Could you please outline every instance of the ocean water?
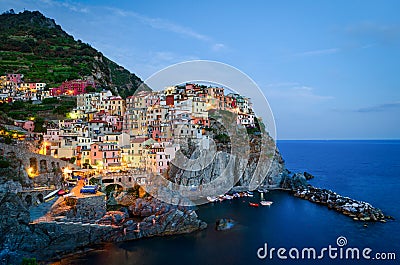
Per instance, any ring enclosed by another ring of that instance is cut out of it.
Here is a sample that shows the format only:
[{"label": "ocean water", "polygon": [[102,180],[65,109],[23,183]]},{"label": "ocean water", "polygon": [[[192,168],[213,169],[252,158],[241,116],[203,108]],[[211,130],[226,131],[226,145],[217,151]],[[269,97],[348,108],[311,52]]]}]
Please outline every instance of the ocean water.
[{"label": "ocean water", "polygon": [[[286,162],[287,168],[294,172],[308,171],[316,177],[309,182],[314,186],[332,189],[338,193],[355,199],[367,201],[398,219],[387,223],[369,223],[367,228],[362,222],[355,222],[350,218],[316,204],[290,196],[286,192],[276,191],[268,193],[265,198],[274,202],[272,207],[249,208],[248,201],[259,201],[258,194],[253,198],[239,199],[201,206],[198,211],[198,216],[210,225],[206,230],[186,235],[166,237],[158,237],[117,244],[107,244],[92,252],[62,260],[60,264],[208,264],[374,264],[400,264],[400,141],[279,141],[278,146]],[[303,248],[314,248],[320,254],[321,249],[330,245],[339,249],[332,252],[338,254],[338,258],[332,260],[325,251],[323,259],[291,259],[287,253],[294,247],[301,252]],[[272,259],[268,256],[264,259],[257,258],[257,250],[266,245],[269,253],[271,248],[285,248],[288,259],[282,260],[275,253]],[[215,231],[215,219],[229,217],[235,219],[238,224],[231,231]],[[372,248],[371,259],[377,252],[395,253],[396,260],[363,259],[362,252],[364,248]],[[345,253],[347,248],[358,248],[360,252],[360,259],[345,259],[345,254],[340,258],[340,252]],[[347,244],[339,248],[336,241],[339,236],[346,238]]]}]

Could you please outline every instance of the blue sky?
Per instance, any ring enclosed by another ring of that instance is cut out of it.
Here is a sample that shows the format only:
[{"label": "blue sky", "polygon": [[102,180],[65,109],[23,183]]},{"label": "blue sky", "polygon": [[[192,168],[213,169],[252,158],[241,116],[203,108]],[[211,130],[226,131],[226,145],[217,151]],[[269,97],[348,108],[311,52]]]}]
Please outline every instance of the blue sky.
[{"label": "blue sky", "polygon": [[105,55],[144,79],[160,69],[175,63],[195,59],[214,60],[229,64],[245,72],[257,83],[268,99],[275,117],[278,139],[400,139],[400,1],[207,1],[116,1],[109,1],[1,0],[0,10],[4,11],[13,8],[17,13],[23,9],[38,10],[52,18],[74,37],[90,44]]}]

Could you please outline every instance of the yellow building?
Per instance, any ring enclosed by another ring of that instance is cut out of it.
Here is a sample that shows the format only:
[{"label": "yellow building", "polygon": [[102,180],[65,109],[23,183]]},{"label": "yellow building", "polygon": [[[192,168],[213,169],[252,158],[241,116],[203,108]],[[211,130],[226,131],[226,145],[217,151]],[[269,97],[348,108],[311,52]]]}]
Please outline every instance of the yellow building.
[{"label": "yellow building", "polygon": [[137,138],[131,140],[130,149],[131,153],[131,164],[133,168],[143,169],[145,165],[144,164],[144,143],[145,143],[147,139],[145,138]]},{"label": "yellow building", "polygon": [[110,114],[110,115],[114,115],[123,116],[126,110],[125,100],[119,97],[113,97],[107,100],[106,99],[106,103],[107,109]]}]

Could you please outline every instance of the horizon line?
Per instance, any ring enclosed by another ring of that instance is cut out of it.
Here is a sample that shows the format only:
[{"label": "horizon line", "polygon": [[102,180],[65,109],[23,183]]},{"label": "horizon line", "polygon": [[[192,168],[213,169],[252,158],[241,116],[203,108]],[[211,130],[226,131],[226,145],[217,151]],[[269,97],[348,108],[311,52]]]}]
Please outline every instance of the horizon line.
[{"label": "horizon line", "polygon": [[335,138],[329,139],[316,138],[306,139],[296,139],[291,138],[287,139],[276,139],[276,141],[400,141],[400,138],[352,138],[334,139]]}]

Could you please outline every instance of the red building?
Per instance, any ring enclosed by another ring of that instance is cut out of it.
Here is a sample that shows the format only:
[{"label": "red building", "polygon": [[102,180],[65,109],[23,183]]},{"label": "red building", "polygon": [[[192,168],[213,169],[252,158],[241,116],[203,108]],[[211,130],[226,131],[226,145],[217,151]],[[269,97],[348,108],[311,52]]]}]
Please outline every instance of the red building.
[{"label": "red building", "polygon": [[86,93],[86,88],[89,86],[95,87],[95,83],[91,81],[87,80],[84,80],[79,79],[75,80],[72,80],[63,82],[60,87],[50,89],[50,95],[53,96],[66,95],[75,96]]},{"label": "red building", "polygon": [[166,105],[170,106],[174,106],[174,95],[170,95],[166,96]]}]

